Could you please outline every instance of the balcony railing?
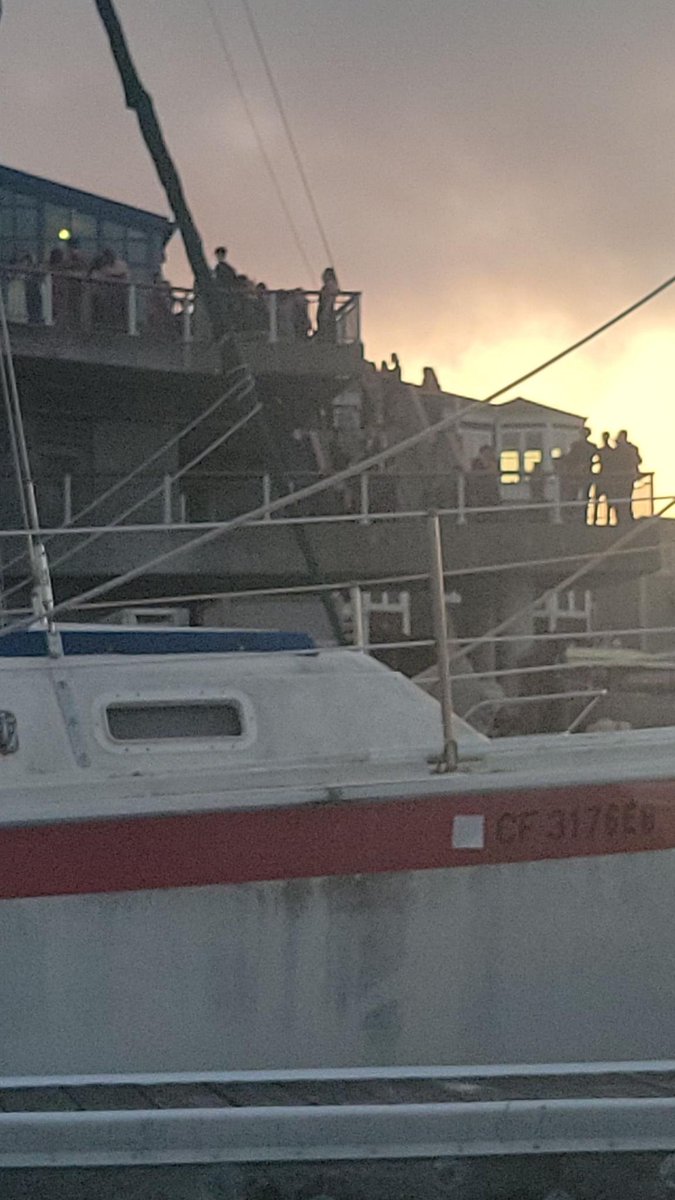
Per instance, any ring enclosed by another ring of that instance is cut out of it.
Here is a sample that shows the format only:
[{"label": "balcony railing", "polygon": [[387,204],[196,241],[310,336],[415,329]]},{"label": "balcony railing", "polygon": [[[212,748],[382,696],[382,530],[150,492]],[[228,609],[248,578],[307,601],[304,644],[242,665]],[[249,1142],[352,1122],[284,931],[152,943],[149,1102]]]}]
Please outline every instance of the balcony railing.
[{"label": "balcony railing", "polygon": [[[29,268],[1,265],[0,279],[10,324],[51,327],[86,336],[117,333],[136,338],[151,338],[161,341],[210,343],[213,339],[205,307],[193,289],[174,287],[166,283],[154,285],[91,276],[65,271],[52,272]],[[296,291],[222,292],[223,310],[229,325],[241,339],[268,343],[309,342],[346,346],[360,343],[360,292],[341,292],[336,299],[334,328],[329,336],[317,334],[317,314],[319,291]]]},{"label": "balcony railing", "polygon": [[[318,495],[293,504],[279,516],[267,515],[265,521],[354,522],[366,524],[391,517],[419,516],[430,509],[440,510],[458,526],[509,521],[581,525],[609,525],[606,505],[593,499],[561,500],[558,476],[550,475],[547,499],[510,499],[509,485],[503,485],[495,503],[478,503],[472,493],[470,476],[460,472],[423,475],[372,471],[333,486]],[[126,519],[130,524],[197,524],[223,521],[267,505],[278,496],[269,473],[193,471],[177,480],[170,474],[140,473],[109,496],[102,505],[95,505],[84,524],[102,526],[114,520],[122,509],[129,513]],[[43,527],[69,525],[81,510],[95,503],[96,499],[121,482],[121,475],[72,472],[38,480],[37,493]],[[653,475],[647,472],[635,485],[632,498],[618,515],[621,522],[629,515],[643,518],[654,514]],[[283,493],[297,491],[323,478],[317,474],[297,472],[288,476]]]}]

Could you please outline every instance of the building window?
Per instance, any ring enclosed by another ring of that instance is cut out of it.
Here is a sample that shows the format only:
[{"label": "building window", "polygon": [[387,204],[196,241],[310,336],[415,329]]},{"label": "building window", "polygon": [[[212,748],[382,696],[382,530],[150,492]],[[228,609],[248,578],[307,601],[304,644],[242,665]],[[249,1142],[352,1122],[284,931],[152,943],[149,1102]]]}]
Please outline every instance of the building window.
[{"label": "building window", "polygon": [[502,450],[500,454],[499,465],[500,465],[501,481],[504,484],[516,484],[520,482],[520,452],[517,450]]},{"label": "building window", "polygon": [[523,457],[523,468],[526,473],[531,473],[535,468],[535,464],[541,464],[543,460],[543,455],[541,449],[529,449],[524,452]]},{"label": "building window", "polygon": [[215,740],[236,738],[242,735],[242,718],[239,706],[230,701],[208,700],[204,701],[144,701],[110,704],[106,711],[108,727],[111,736],[115,741],[128,742],[185,739]]}]

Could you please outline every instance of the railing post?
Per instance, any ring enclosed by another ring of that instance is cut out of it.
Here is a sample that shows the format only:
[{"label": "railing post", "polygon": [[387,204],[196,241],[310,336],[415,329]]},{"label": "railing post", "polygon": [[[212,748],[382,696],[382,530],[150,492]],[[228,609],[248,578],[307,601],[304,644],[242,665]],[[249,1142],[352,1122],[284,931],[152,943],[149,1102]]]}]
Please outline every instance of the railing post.
[{"label": "railing post", "polygon": [[369,482],[368,473],[364,472],[359,476],[360,494],[360,514],[362,518],[361,524],[368,524],[369,506]]},{"label": "railing post", "polygon": [[187,524],[187,497],[184,492],[180,492],[178,497],[179,503],[179,523],[183,524]]},{"label": "railing post", "polygon": [[363,596],[360,586],[357,585],[350,588],[350,606],[352,629],[352,636],[354,646],[361,650],[365,650],[367,646],[368,641],[364,618]]},{"label": "railing post", "polygon": [[163,500],[163,523],[169,526],[172,522],[172,486],[173,482],[171,474],[166,473],[163,478],[163,488],[162,492]]},{"label": "railing post", "polygon": [[183,305],[181,315],[182,339],[184,343],[190,343],[192,339],[191,308],[191,303],[194,303],[194,297],[191,302],[190,296],[186,293],[183,298]]},{"label": "railing post", "polygon": [[458,508],[457,519],[457,525],[464,525],[467,523],[466,514],[466,479],[463,471],[459,472],[457,486],[457,504]]},{"label": "railing post", "polygon": [[128,321],[128,328],[127,332],[132,336],[138,336],[137,290],[135,283],[128,284],[127,295]]},{"label": "railing post", "polygon": [[43,321],[45,325],[50,326],[54,325],[53,300],[53,276],[48,273],[43,278],[40,285],[42,305],[42,311]]},{"label": "railing post", "polygon": [[269,293],[268,297],[269,303],[269,339],[270,343],[276,343],[278,340],[278,295],[275,291]]},{"label": "railing post", "polygon": [[[262,479],[262,488],[263,504],[267,510],[268,509],[272,498],[271,477],[269,473],[264,473]],[[269,511],[266,511],[264,515],[263,519],[267,521],[271,520],[271,515]]]},{"label": "railing post", "polygon": [[552,523],[559,525],[562,524],[561,497],[560,477],[555,473],[552,478],[553,501],[552,518]]},{"label": "railing post", "polygon": [[356,323],[356,340],[357,344],[361,344],[361,302],[362,298],[360,294],[355,295]]},{"label": "railing post", "polygon": [[63,480],[63,525],[69,525],[72,523],[72,474],[66,473]]},{"label": "railing post", "polygon": [[443,752],[437,763],[437,773],[449,773],[457,770],[458,760],[457,744],[454,739],[452,695],[450,677],[447,622],[440,519],[438,512],[433,512],[428,515],[427,522],[428,544],[430,560],[430,580],[433,626],[439,677],[439,694],[441,709],[443,740]]}]

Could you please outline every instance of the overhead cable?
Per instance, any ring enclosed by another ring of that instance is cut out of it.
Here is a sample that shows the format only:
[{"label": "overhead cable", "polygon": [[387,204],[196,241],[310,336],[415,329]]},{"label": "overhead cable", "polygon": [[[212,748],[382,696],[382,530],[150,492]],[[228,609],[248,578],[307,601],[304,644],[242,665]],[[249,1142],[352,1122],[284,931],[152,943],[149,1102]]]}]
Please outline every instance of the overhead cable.
[{"label": "overhead cable", "polygon": [[257,120],[250,104],[234,59],[227,42],[220,19],[216,12],[213,0],[204,0],[215,34],[235,84],[243,108],[252,130],[261,156],[292,234],[299,253],[311,281],[316,281],[317,273],[310,260],[273,163],[267,151]]},{"label": "overhead cable", "polygon": [[335,266],[335,260],[331,247],[304,164],[287,115],[263,42],[259,29],[255,20],[248,0],[240,0],[262,62],[298,172],[329,263]]}]

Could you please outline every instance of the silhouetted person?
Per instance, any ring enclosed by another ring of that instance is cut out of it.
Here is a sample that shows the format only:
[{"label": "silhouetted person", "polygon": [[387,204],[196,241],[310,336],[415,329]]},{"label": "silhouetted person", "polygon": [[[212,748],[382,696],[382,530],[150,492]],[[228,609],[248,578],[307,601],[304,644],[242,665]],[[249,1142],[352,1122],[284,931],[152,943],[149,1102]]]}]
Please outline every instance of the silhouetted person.
[{"label": "silhouetted person", "polygon": [[339,287],[334,269],[329,267],[324,270],[322,277],[322,287],[319,294],[316,336],[323,340],[333,342],[337,341],[337,327],[335,305],[339,291]]},{"label": "silhouetted person", "polygon": [[296,340],[304,340],[309,336],[311,329],[311,322],[309,317],[307,297],[301,288],[296,288],[292,290],[293,333]]},{"label": "silhouetted person", "polygon": [[222,246],[215,249],[216,262],[212,272],[215,283],[220,287],[224,289],[233,289],[235,286],[237,275],[236,271],[227,260],[227,249]]},{"label": "silhouetted person", "polygon": [[622,430],[617,434],[614,455],[614,461],[616,468],[616,485],[617,493],[615,506],[618,524],[622,519],[633,520],[632,503],[632,496],[634,485],[641,474],[640,468],[642,460],[638,447],[629,441],[627,430]]},{"label": "silhouetted person", "polygon": [[597,456],[600,467],[600,471],[596,478],[596,498],[594,523],[598,525],[598,504],[604,498],[607,508],[607,516],[606,523],[610,525],[611,511],[616,511],[615,502],[617,497],[616,464],[616,450],[610,443],[610,434],[607,430],[601,434],[601,444],[598,449]]},{"label": "silhouetted person", "polygon": [[[499,464],[493,447],[489,445],[484,445],[480,449],[478,454],[472,463],[467,482],[467,504],[469,508],[496,508],[501,504],[500,473]],[[490,520],[494,515],[489,512],[475,514],[478,520]]]},{"label": "silhouetted person", "polygon": [[562,504],[568,506],[563,508],[563,516],[567,519],[574,519],[579,511],[578,502],[584,501],[581,511],[583,523],[587,522],[587,505],[595,480],[592,470],[594,459],[597,453],[597,446],[592,442],[590,429],[583,427],[567,453],[559,460],[559,470]]}]

